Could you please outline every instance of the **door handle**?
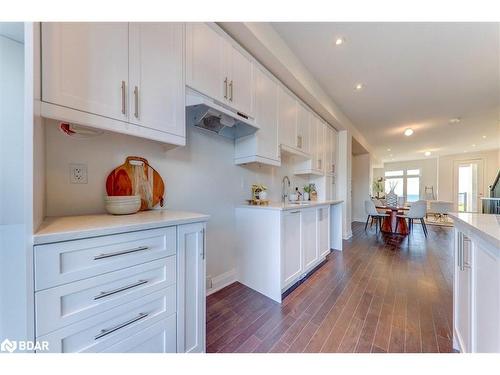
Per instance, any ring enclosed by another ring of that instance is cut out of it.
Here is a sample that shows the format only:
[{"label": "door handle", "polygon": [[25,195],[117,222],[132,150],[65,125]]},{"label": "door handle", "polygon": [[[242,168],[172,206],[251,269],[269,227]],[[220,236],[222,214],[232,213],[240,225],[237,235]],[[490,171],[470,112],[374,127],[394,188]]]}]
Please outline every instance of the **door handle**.
[{"label": "door handle", "polygon": [[126,113],[126,90],[126,85],[125,81],[121,81],[121,102],[122,106],[121,111],[124,116]]},{"label": "door handle", "polygon": [[139,111],[138,107],[139,103],[138,104],[139,98],[139,91],[137,86],[135,86],[134,89],[134,104],[135,110],[134,115],[138,120],[139,116]]}]

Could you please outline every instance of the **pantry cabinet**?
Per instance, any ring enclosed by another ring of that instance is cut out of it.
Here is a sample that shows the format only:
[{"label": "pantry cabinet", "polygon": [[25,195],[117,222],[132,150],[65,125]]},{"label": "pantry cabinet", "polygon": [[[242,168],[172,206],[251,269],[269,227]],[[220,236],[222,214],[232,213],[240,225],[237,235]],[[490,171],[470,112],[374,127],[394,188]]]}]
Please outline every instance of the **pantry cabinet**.
[{"label": "pantry cabinet", "polygon": [[278,166],[281,164],[281,160],[278,139],[278,84],[270,74],[260,67],[256,67],[254,76],[255,98],[255,121],[260,127],[259,131],[251,135],[239,138],[235,140],[235,164],[243,164],[253,162]]},{"label": "pantry cabinet", "polygon": [[42,23],[41,49],[42,53],[41,63],[42,97],[41,113],[43,117],[141,137],[178,145],[185,145],[184,86],[184,25],[173,23],[97,23]]},{"label": "pantry cabinet", "polygon": [[185,138],[185,115],[183,70],[184,60],[184,27],[182,23],[131,23],[129,27],[129,40],[130,46],[129,61],[128,112],[131,123],[180,136]]},{"label": "pantry cabinet", "polygon": [[187,23],[186,28],[186,84],[193,89],[217,101],[246,116],[253,117],[254,92],[253,87],[253,59],[225,36],[207,23]]},{"label": "pantry cabinet", "polygon": [[128,119],[126,93],[128,81],[129,35],[129,23],[86,23],[72,23],[58,22],[56,23],[42,23],[41,37],[42,49],[42,100],[46,102],[101,116],[123,121]]}]

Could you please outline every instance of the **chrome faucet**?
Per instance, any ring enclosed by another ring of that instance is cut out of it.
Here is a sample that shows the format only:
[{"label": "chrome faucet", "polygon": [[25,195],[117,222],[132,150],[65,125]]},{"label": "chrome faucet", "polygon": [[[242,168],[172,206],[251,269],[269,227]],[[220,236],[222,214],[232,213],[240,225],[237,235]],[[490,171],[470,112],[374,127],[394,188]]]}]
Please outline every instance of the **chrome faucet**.
[{"label": "chrome faucet", "polygon": [[[282,180],[282,201],[284,205],[286,203],[286,199],[289,195],[289,193],[290,181],[288,176],[284,176]],[[287,185],[285,185],[285,180],[287,181]]]}]

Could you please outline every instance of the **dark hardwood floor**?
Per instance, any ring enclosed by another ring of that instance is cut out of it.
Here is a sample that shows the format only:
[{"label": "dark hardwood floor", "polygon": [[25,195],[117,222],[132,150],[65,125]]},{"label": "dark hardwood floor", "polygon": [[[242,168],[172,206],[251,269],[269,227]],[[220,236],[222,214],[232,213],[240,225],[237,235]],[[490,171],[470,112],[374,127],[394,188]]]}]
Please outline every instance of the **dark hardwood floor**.
[{"label": "dark hardwood floor", "polygon": [[284,299],[281,305],[239,283],[235,283],[212,295],[207,298],[207,352],[371,352],[375,353],[392,352],[452,352],[452,228],[429,226],[429,237],[425,239],[421,227],[416,225],[413,233],[408,237],[375,234],[374,228],[365,232],[363,223],[353,223],[353,239],[344,242],[344,251],[330,253],[327,263]]}]

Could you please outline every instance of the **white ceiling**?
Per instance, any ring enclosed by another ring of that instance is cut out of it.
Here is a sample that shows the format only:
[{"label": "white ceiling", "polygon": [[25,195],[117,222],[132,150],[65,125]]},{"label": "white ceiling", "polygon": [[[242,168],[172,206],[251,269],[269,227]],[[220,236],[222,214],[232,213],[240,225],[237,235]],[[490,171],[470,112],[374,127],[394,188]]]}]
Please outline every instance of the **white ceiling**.
[{"label": "white ceiling", "polygon": [[[431,151],[433,156],[500,147],[500,23],[272,23],[275,29],[371,145],[377,157],[385,161],[422,158],[425,151]],[[409,126],[416,132],[410,137],[404,137],[403,132]],[[449,125],[449,118],[462,117],[458,125]],[[345,43],[337,47],[334,42],[338,36],[345,38]],[[353,88],[360,81],[366,87],[358,92]]]},{"label": "white ceiling", "polygon": [[19,42],[22,43],[24,42],[24,24],[21,22],[0,22],[0,35],[4,36],[8,38]]}]

